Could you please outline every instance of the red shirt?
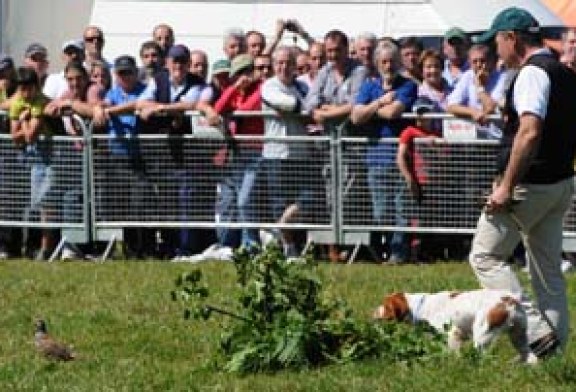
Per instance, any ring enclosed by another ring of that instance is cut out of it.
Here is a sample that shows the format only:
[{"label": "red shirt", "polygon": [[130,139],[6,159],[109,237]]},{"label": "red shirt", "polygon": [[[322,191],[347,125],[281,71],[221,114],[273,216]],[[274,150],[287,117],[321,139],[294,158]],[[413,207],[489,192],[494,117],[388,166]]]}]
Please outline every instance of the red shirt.
[{"label": "red shirt", "polygon": [[414,144],[413,142],[415,138],[432,137],[438,137],[439,135],[435,132],[423,130],[413,126],[409,126],[400,133],[399,144],[407,144],[409,152],[412,158],[414,173],[418,182],[422,184],[428,183],[428,177],[426,169],[426,164],[421,155],[414,151]]},{"label": "red shirt", "polygon": [[[262,107],[261,100],[261,87],[262,83],[260,81],[251,85],[245,93],[242,93],[233,86],[226,88],[215,104],[215,111],[219,114],[226,114],[235,111],[260,111]],[[244,117],[233,119],[230,129],[233,134],[240,135],[264,135],[264,122],[262,116],[256,117]]]}]

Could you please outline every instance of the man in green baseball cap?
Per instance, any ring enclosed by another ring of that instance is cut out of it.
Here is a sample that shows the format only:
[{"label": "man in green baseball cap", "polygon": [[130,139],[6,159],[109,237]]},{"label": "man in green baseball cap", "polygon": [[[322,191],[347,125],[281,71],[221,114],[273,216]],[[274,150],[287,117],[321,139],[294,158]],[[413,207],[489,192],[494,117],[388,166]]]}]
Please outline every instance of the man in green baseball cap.
[{"label": "man in green baseball cap", "polygon": [[[576,147],[576,134],[573,127],[576,122],[576,110],[572,107],[576,97],[576,75],[557,60],[550,50],[544,47],[539,24],[535,17],[523,9],[512,7],[501,11],[495,18],[489,30],[477,38],[483,43],[494,39],[500,59],[507,67],[519,70],[507,93],[503,111],[506,119],[498,160],[499,175],[487,200],[478,223],[469,259],[471,265],[482,286],[488,289],[503,289],[519,294],[527,316],[526,338],[530,351],[524,361],[533,362],[556,353],[566,345],[569,335],[569,316],[565,281],[561,268],[563,216],[571,205],[573,190],[573,160]],[[529,300],[516,275],[507,262],[519,240],[524,244],[530,265],[531,280],[536,302]]]},{"label": "man in green baseball cap", "polygon": [[485,43],[494,39],[494,38],[498,32],[507,31],[523,31],[531,33],[540,33],[540,27],[538,21],[527,11],[523,9],[515,7],[511,7],[502,11],[495,17],[489,30],[474,39],[475,42],[480,43]]}]

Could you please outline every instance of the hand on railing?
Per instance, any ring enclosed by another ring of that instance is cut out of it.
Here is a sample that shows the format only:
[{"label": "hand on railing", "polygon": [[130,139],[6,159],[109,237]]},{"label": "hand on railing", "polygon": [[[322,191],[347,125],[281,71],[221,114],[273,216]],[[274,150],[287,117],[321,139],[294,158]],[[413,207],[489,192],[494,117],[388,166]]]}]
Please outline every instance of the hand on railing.
[{"label": "hand on railing", "polygon": [[475,122],[481,125],[486,125],[488,122],[489,117],[489,113],[486,113],[482,110],[471,109],[473,110],[472,119]]},{"label": "hand on railing", "polygon": [[211,126],[218,127],[222,125],[223,123],[221,116],[215,111],[213,110],[209,110],[211,111],[205,111],[205,117],[207,124]]},{"label": "hand on railing", "polygon": [[93,116],[93,124],[98,127],[100,127],[105,126],[107,122],[109,119],[109,115],[105,107],[103,106],[98,105],[94,107]]},{"label": "hand on railing", "polygon": [[160,104],[156,106],[151,106],[143,108],[136,112],[136,113],[141,119],[146,121],[150,119],[152,116],[160,114],[163,110],[163,109]]}]

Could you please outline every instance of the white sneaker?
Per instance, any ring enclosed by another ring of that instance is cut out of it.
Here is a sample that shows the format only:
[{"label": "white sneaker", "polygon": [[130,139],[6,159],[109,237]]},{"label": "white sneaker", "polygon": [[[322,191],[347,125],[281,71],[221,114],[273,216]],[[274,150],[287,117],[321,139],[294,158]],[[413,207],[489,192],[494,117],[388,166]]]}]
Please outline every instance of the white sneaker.
[{"label": "white sneaker", "polygon": [[174,257],[169,261],[174,262],[180,262],[185,261],[183,260],[187,257],[185,256],[176,256]]},{"label": "white sneaker", "polygon": [[78,256],[72,249],[68,247],[64,247],[60,258],[62,260],[72,260],[80,258]]},{"label": "white sneaker", "polygon": [[262,246],[262,248],[266,248],[268,245],[279,242],[277,236],[273,233],[271,231],[262,229],[263,230],[259,230],[259,234],[260,242]]},{"label": "white sneaker", "polygon": [[299,257],[288,257],[285,261],[289,264],[306,264],[306,259],[303,257],[297,256]]},{"label": "white sneaker", "polygon": [[561,267],[561,269],[563,273],[574,272],[575,268],[574,264],[568,260],[562,260]]},{"label": "white sneaker", "polygon": [[218,249],[212,254],[214,260],[225,261],[232,261],[233,255],[233,249],[227,246],[223,246]]},{"label": "white sneaker", "polygon": [[218,253],[218,252],[221,247],[218,243],[216,243],[211,245],[202,252],[201,255],[206,259],[211,259],[215,257]]},{"label": "white sneaker", "polygon": [[201,253],[189,256],[184,256],[176,257],[171,261],[176,262],[184,262],[195,263],[212,260],[229,261],[233,260],[232,259],[233,252],[232,248],[226,246],[222,246],[216,243],[212,245],[207,248]]}]

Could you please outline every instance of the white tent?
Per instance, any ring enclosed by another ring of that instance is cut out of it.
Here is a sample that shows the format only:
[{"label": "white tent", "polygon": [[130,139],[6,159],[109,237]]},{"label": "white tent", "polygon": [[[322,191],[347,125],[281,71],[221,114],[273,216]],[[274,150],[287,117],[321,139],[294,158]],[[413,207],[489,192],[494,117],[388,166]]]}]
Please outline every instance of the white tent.
[{"label": "white tent", "polygon": [[[256,29],[270,36],[274,31],[276,18],[297,18],[313,37],[321,38],[329,29],[339,28],[351,36],[367,31],[395,37],[410,35],[441,35],[451,26],[458,26],[469,32],[486,29],[495,15],[501,10],[509,6],[524,7],[533,13],[543,26],[562,26],[562,21],[538,0],[433,0],[327,1],[323,0],[289,1],[140,1],[137,5],[130,1],[108,0],[96,0],[92,15],[92,22],[103,27],[113,40],[109,46],[109,53],[116,55],[126,52],[127,47],[137,48],[142,41],[149,38],[152,26],[161,22],[167,22],[176,30],[177,40],[193,48],[205,48],[213,60],[221,56],[222,34],[229,27],[240,27],[246,30]],[[287,34],[286,44],[292,44],[292,34]]]},{"label": "white tent", "polygon": [[[321,38],[329,29],[338,28],[352,36],[367,31],[396,37],[408,35],[442,35],[449,27],[458,26],[467,31],[485,30],[494,16],[503,8],[514,5],[530,10],[544,26],[562,26],[562,21],[538,0],[381,0],[365,1],[343,0],[226,1],[148,0],[97,0],[87,1],[59,0],[42,1],[36,0],[0,0],[2,21],[2,49],[19,58],[28,42],[37,41],[45,43],[52,54],[59,53],[61,42],[81,35],[83,27],[90,23],[101,26],[105,32],[107,40],[105,50],[106,56],[111,59],[120,54],[137,55],[140,44],[151,37],[152,26],[163,21],[174,27],[178,41],[194,48],[205,48],[213,60],[221,56],[222,34],[229,27],[240,27],[246,30],[257,29],[269,36],[273,35],[276,19],[297,18],[314,37]],[[51,55],[52,63],[58,63],[58,56]],[[288,33],[286,43],[292,44],[292,36]]]}]

